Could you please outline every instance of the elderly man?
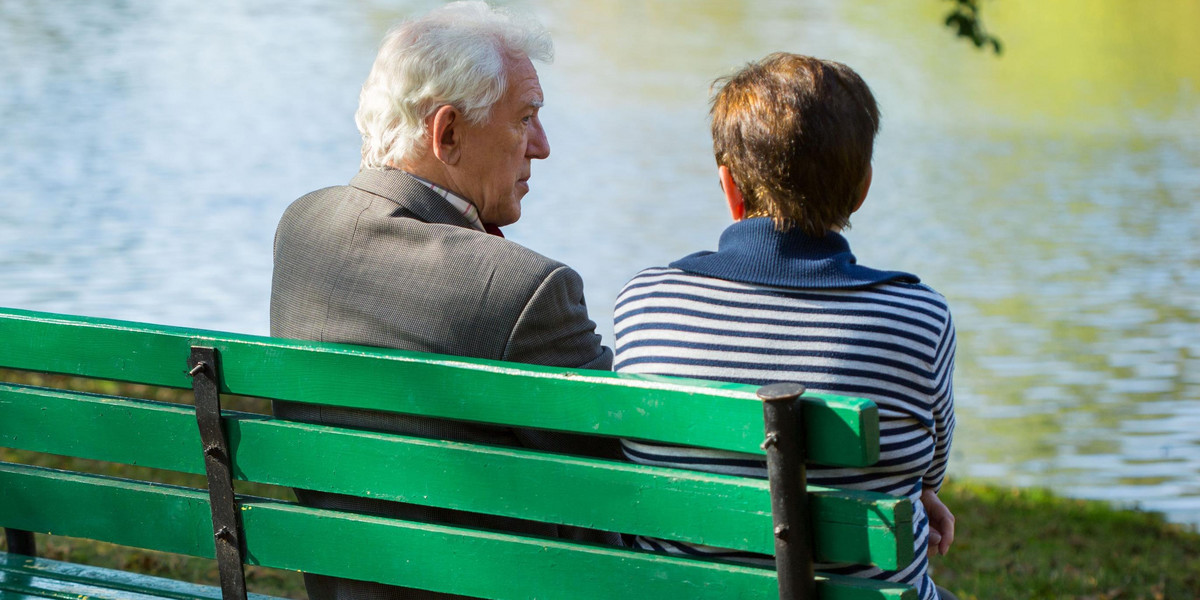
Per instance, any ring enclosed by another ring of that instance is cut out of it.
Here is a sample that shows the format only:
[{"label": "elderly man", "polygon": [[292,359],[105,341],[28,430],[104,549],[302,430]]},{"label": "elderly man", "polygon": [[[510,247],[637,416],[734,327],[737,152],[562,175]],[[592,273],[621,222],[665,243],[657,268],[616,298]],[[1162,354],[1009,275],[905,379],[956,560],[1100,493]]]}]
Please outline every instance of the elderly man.
[{"label": "elderly man", "polygon": [[[361,92],[356,121],[363,137],[361,171],[346,185],[317,190],[295,201],[284,214],[276,232],[270,328],[273,336],[386,347],[554,366],[610,369],[612,357],[588,317],[579,275],[568,267],[503,238],[498,228],[520,219],[522,197],[528,192],[532,160],[546,158],[551,150],[538,115],[544,97],[531,59],[549,61],[553,49],[546,30],[475,2],[451,4],[389,31]],[[565,449],[595,455],[616,455],[616,451],[571,437],[358,410],[278,403],[275,413],[289,418],[456,440]],[[297,490],[301,502],[406,518],[557,536],[558,531],[511,520]],[[305,576],[312,598],[445,598],[438,594],[324,577]]]}]

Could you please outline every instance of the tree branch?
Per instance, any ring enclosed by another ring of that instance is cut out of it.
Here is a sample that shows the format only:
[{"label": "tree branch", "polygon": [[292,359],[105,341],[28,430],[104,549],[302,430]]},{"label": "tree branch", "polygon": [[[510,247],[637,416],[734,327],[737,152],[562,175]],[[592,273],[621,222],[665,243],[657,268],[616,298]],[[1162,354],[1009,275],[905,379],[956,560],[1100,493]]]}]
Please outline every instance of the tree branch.
[{"label": "tree branch", "polygon": [[956,36],[971,40],[977,48],[991,47],[994,53],[998,56],[1002,51],[1002,46],[999,39],[985,31],[980,16],[980,0],[949,0],[955,3],[955,7],[948,13],[945,19],[945,25],[955,31]]}]

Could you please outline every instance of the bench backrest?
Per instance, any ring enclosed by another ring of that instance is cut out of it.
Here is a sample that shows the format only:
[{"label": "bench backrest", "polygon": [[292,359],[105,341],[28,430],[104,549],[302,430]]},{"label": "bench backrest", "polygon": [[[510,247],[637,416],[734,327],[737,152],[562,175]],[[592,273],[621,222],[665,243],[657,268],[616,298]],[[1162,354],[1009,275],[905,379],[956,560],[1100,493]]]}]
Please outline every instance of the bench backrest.
[{"label": "bench backrest", "polygon": [[[279,339],[5,309],[0,310],[0,367],[187,389],[193,388],[193,348],[212,348],[217,359],[214,381],[220,393],[360,408],[763,454],[763,408],[753,386],[540,367],[391,350]],[[519,449],[435,440],[286,421],[255,414],[226,411],[221,415],[235,479],[665,538],[760,553],[775,551],[770,501],[767,481],[621,463]],[[493,532],[342,513],[254,497],[237,496],[242,553],[246,563],[492,598],[778,598],[774,570]],[[210,495],[204,490],[0,462],[0,526],[103,540],[120,544],[205,557],[215,556]],[[0,384],[0,446],[196,474],[206,473],[196,410],[191,406],[12,384]],[[905,499],[871,493],[809,488],[813,554],[817,561],[872,564],[888,570],[912,560],[912,505]],[[810,463],[866,467],[878,459],[878,417],[874,404],[861,399],[814,395],[802,397],[804,443]],[[818,578],[818,596],[840,598],[913,598],[912,588],[830,576]]]}]

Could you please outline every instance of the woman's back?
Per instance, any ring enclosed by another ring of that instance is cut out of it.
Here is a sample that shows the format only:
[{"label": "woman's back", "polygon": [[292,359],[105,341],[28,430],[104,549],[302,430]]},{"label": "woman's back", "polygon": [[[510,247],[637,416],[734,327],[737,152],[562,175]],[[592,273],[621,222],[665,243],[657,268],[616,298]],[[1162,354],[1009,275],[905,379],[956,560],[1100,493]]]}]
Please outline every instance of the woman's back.
[{"label": "woman's back", "polygon": [[[813,466],[808,471],[809,482],[883,492],[912,498],[916,509],[915,560],[906,570],[886,573],[874,569],[822,567],[827,572],[904,581],[916,586],[925,598],[932,585],[926,576],[927,521],[919,499],[925,486],[937,489],[943,477],[954,423],[951,378],[955,336],[946,302],[938,293],[921,284],[887,281],[862,289],[806,289],[760,285],[708,277],[672,268],[651,268],[637,275],[619,295],[615,310],[616,356],[614,369],[624,372],[681,376],[762,385],[786,381],[802,383],[812,392],[871,398],[880,408],[881,460],[872,468],[844,469]],[[629,439],[623,443],[627,458],[642,464],[688,465],[702,471],[766,477],[765,463],[758,457],[693,449],[647,445]],[[725,554],[731,558],[758,562],[753,557],[711,548],[673,545],[659,540],[641,539],[640,547],[680,553]]]}]

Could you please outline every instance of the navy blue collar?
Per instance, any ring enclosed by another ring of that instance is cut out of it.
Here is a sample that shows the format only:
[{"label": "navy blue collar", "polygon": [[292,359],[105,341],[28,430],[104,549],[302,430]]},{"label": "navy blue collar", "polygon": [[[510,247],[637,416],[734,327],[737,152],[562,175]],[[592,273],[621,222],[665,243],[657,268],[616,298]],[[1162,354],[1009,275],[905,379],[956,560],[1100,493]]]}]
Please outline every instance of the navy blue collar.
[{"label": "navy blue collar", "polygon": [[920,281],[915,275],[896,271],[881,271],[858,265],[846,239],[839,234],[831,232],[821,239],[815,239],[794,228],[783,234],[776,230],[771,219],[763,217],[746,219],[733,224],[722,233],[717,252],[702,251],[673,262],[670,266],[694,274],[738,282],[799,289],[849,289],[864,288],[891,281],[914,284]]}]

